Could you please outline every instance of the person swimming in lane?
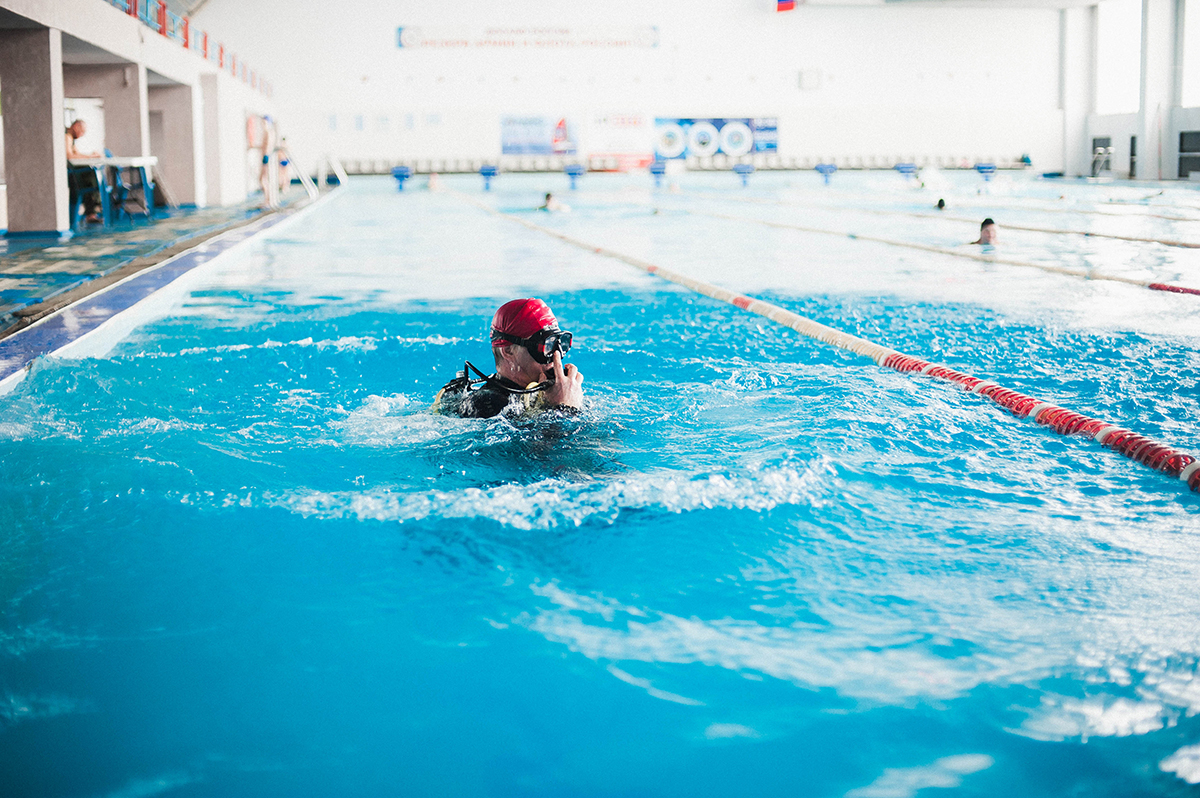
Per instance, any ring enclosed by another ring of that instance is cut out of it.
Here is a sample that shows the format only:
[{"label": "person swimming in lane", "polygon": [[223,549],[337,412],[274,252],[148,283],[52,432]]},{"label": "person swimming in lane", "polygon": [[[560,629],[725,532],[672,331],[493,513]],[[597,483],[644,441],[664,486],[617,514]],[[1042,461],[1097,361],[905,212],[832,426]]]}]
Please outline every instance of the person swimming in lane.
[{"label": "person swimming in lane", "polygon": [[514,299],[502,305],[493,316],[490,338],[496,371],[488,376],[468,361],[461,372],[440,390],[433,403],[433,411],[468,418],[491,418],[506,411],[520,415],[550,411],[568,415],[578,413],[583,407],[582,374],[573,364],[563,364],[563,358],[571,349],[573,333],[561,329],[551,309],[539,298]]},{"label": "person swimming in lane", "polygon": [[994,220],[990,217],[984,219],[981,225],[979,238],[970,243],[974,245],[994,245],[998,237],[998,231]]},{"label": "person swimming in lane", "polygon": [[536,209],[549,212],[563,212],[571,210],[569,206],[555,198],[552,193],[547,192],[543,204]]}]

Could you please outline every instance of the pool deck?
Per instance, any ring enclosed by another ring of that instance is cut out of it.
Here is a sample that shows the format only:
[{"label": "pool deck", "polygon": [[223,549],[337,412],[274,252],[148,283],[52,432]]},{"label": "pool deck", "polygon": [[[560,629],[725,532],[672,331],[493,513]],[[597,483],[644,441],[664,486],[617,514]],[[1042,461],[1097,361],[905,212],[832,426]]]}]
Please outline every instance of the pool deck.
[{"label": "pool deck", "polygon": [[[112,227],[98,227],[81,231],[66,241],[50,239],[0,239],[0,339],[5,338],[56,311],[120,280],[163,261],[212,237],[244,225],[273,212],[262,207],[258,199],[232,206],[200,209],[173,210],[147,221],[128,222]],[[287,193],[282,207],[294,205],[306,197],[299,189]]]},{"label": "pool deck", "polygon": [[0,392],[11,386],[36,358],[54,351],[89,332],[113,316],[159,290],[183,274],[312,204],[301,189],[287,192],[279,209],[265,209],[253,201],[227,207],[177,211],[150,221],[86,232],[66,241],[29,242],[9,239],[0,250]]}]

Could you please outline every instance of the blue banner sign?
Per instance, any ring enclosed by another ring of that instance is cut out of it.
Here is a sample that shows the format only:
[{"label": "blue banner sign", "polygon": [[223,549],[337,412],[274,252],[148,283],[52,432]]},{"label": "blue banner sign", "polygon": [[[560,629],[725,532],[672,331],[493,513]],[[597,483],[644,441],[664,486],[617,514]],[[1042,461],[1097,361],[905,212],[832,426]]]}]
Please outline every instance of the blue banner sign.
[{"label": "blue banner sign", "polygon": [[574,132],[574,126],[565,118],[530,116],[506,116],[501,119],[501,154],[506,155],[575,155],[577,151],[577,138]]},{"label": "blue banner sign", "polygon": [[710,156],[720,153],[735,157],[764,152],[775,152],[778,148],[777,118],[657,118],[655,124],[655,151],[657,159],[677,159],[692,156]]}]

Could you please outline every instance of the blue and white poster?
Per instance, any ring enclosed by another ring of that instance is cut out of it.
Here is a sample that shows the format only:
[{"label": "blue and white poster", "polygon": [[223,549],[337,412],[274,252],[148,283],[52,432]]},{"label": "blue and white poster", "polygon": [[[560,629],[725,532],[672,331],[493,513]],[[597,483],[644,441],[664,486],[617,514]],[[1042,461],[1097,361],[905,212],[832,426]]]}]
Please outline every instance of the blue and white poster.
[{"label": "blue and white poster", "polygon": [[658,159],[678,159],[690,156],[710,156],[720,153],[735,157],[756,153],[778,151],[777,118],[657,118],[655,124],[655,152]]},{"label": "blue and white poster", "polygon": [[506,116],[501,119],[501,154],[506,155],[576,155],[578,148],[574,127],[566,118],[531,116]]}]

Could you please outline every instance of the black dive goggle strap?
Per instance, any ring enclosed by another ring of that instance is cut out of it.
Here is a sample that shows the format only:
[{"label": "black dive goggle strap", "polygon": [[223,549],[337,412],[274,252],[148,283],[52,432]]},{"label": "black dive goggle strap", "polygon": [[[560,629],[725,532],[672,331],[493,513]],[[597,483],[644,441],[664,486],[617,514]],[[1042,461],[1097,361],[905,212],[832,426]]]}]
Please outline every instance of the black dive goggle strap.
[{"label": "black dive goggle strap", "polygon": [[[459,373],[459,378],[462,382],[463,390],[469,390],[483,384],[487,384],[495,389],[502,390],[510,394],[521,395],[534,394],[545,390],[552,384],[550,380],[541,382],[531,388],[522,389],[509,387],[493,376],[486,374],[469,362],[465,360],[463,371]],[[470,372],[477,374],[479,379],[470,378]]]},{"label": "black dive goggle strap", "polygon": [[493,341],[498,338],[525,348],[537,363],[544,365],[549,364],[555,351],[561,352],[564,358],[570,350],[574,336],[570,331],[560,330],[555,326],[546,328],[527,338],[520,338],[500,331],[493,328],[491,334]]}]

